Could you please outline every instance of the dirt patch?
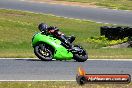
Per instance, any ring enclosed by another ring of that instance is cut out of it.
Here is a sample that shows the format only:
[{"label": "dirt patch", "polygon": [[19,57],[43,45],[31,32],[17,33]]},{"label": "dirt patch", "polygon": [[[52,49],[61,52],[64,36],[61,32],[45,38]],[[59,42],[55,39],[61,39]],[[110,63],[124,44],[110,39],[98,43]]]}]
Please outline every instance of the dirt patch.
[{"label": "dirt patch", "polygon": [[56,0],[33,0],[31,1],[37,2],[41,2],[53,4],[59,4],[66,5],[75,6],[88,7],[99,7],[97,6],[96,6],[94,2],[92,3],[87,3],[73,2],[62,1]]}]

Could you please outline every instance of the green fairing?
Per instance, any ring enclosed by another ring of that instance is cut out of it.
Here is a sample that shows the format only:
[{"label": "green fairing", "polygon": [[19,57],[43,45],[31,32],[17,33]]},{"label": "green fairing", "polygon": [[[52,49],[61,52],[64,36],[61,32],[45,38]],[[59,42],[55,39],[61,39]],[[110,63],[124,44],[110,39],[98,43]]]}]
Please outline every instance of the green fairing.
[{"label": "green fairing", "polygon": [[71,60],[73,58],[73,54],[70,52],[68,52],[66,48],[61,45],[61,41],[59,39],[53,38],[53,37],[49,35],[47,36],[40,33],[36,33],[33,37],[32,42],[33,47],[36,46],[39,42],[43,42],[53,47],[55,50],[54,55],[53,53],[53,58],[57,59],[58,60]]}]

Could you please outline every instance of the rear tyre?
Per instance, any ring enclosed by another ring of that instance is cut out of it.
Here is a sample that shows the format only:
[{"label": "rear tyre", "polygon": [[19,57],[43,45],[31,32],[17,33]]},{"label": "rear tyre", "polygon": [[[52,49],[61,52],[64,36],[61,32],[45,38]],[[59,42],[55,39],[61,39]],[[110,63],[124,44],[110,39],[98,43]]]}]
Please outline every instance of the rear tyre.
[{"label": "rear tyre", "polygon": [[77,47],[78,47],[83,50],[82,51],[81,53],[77,53],[73,55],[73,57],[76,61],[80,62],[84,62],[88,59],[88,55],[84,49],[79,46],[74,46]]},{"label": "rear tyre", "polygon": [[34,52],[37,57],[43,61],[51,61],[53,57],[53,49],[51,49],[51,47],[49,45],[41,43],[41,44],[36,45],[34,48]]}]

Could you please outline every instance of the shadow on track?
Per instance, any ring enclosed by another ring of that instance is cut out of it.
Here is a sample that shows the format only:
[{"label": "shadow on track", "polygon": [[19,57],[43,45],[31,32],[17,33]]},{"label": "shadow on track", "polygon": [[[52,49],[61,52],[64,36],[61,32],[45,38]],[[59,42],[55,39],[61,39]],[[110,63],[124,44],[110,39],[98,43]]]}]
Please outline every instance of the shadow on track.
[{"label": "shadow on track", "polygon": [[[48,62],[78,62],[74,60],[68,60],[70,61],[66,60],[56,60],[48,61],[44,61],[37,59],[15,59],[13,60],[18,60],[31,61],[35,61]],[[79,61],[78,63],[80,63]]]}]

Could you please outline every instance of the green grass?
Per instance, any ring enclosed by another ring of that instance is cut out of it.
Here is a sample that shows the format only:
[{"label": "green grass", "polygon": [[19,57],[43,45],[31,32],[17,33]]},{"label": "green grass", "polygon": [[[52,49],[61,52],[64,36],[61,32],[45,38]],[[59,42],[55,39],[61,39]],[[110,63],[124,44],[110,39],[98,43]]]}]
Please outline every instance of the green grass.
[{"label": "green grass", "polygon": [[92,5],[103,6],[108,8],[117,9],[128,10],[132,10],[132,0],[57,0],[60,1],[65,1],[76,2],[87,3],[91,3]]},{"label": "green grass", "polygon": [[33,49],[31,45],[31,39],[34,33],[40,31],[37,29],[37,25],[41,22],[44,22],[48,24],[49,25],[53,25],[59,27],[61,31],[65,33],[67,35],[74,35],[77,37],[75,41],[76,44],[80,44],[81,45],[87,50],[89,54],[89,58],[115,58],[113,59],[120,58],[131,58],[132,56],[132,52],[131,48],[115,49],[102,49],[103,44],[89,43],[88,41],[84,41],[88,38],[92,36],[99,36],[100,26],[102,26],[105,24],[98,24],[94,22],[85,21],[79,20],[67,19],[62,17],[58,17],[50,15],[42,14],[38,14],[27,12],[17,11],[11,10],[7,10],[1,9],[0,12],[0,57],[19,57],[17,58],[24,57],[35,57],[34,52],[33,54]]},{"label": "green grass", "polygon": [[0,82],[0,88],[131,88],[132,87],[132,83],[128,84],[88,84],[81,86],[79,85],[75,82],[58,82],[51,81],[47,82]]}]

